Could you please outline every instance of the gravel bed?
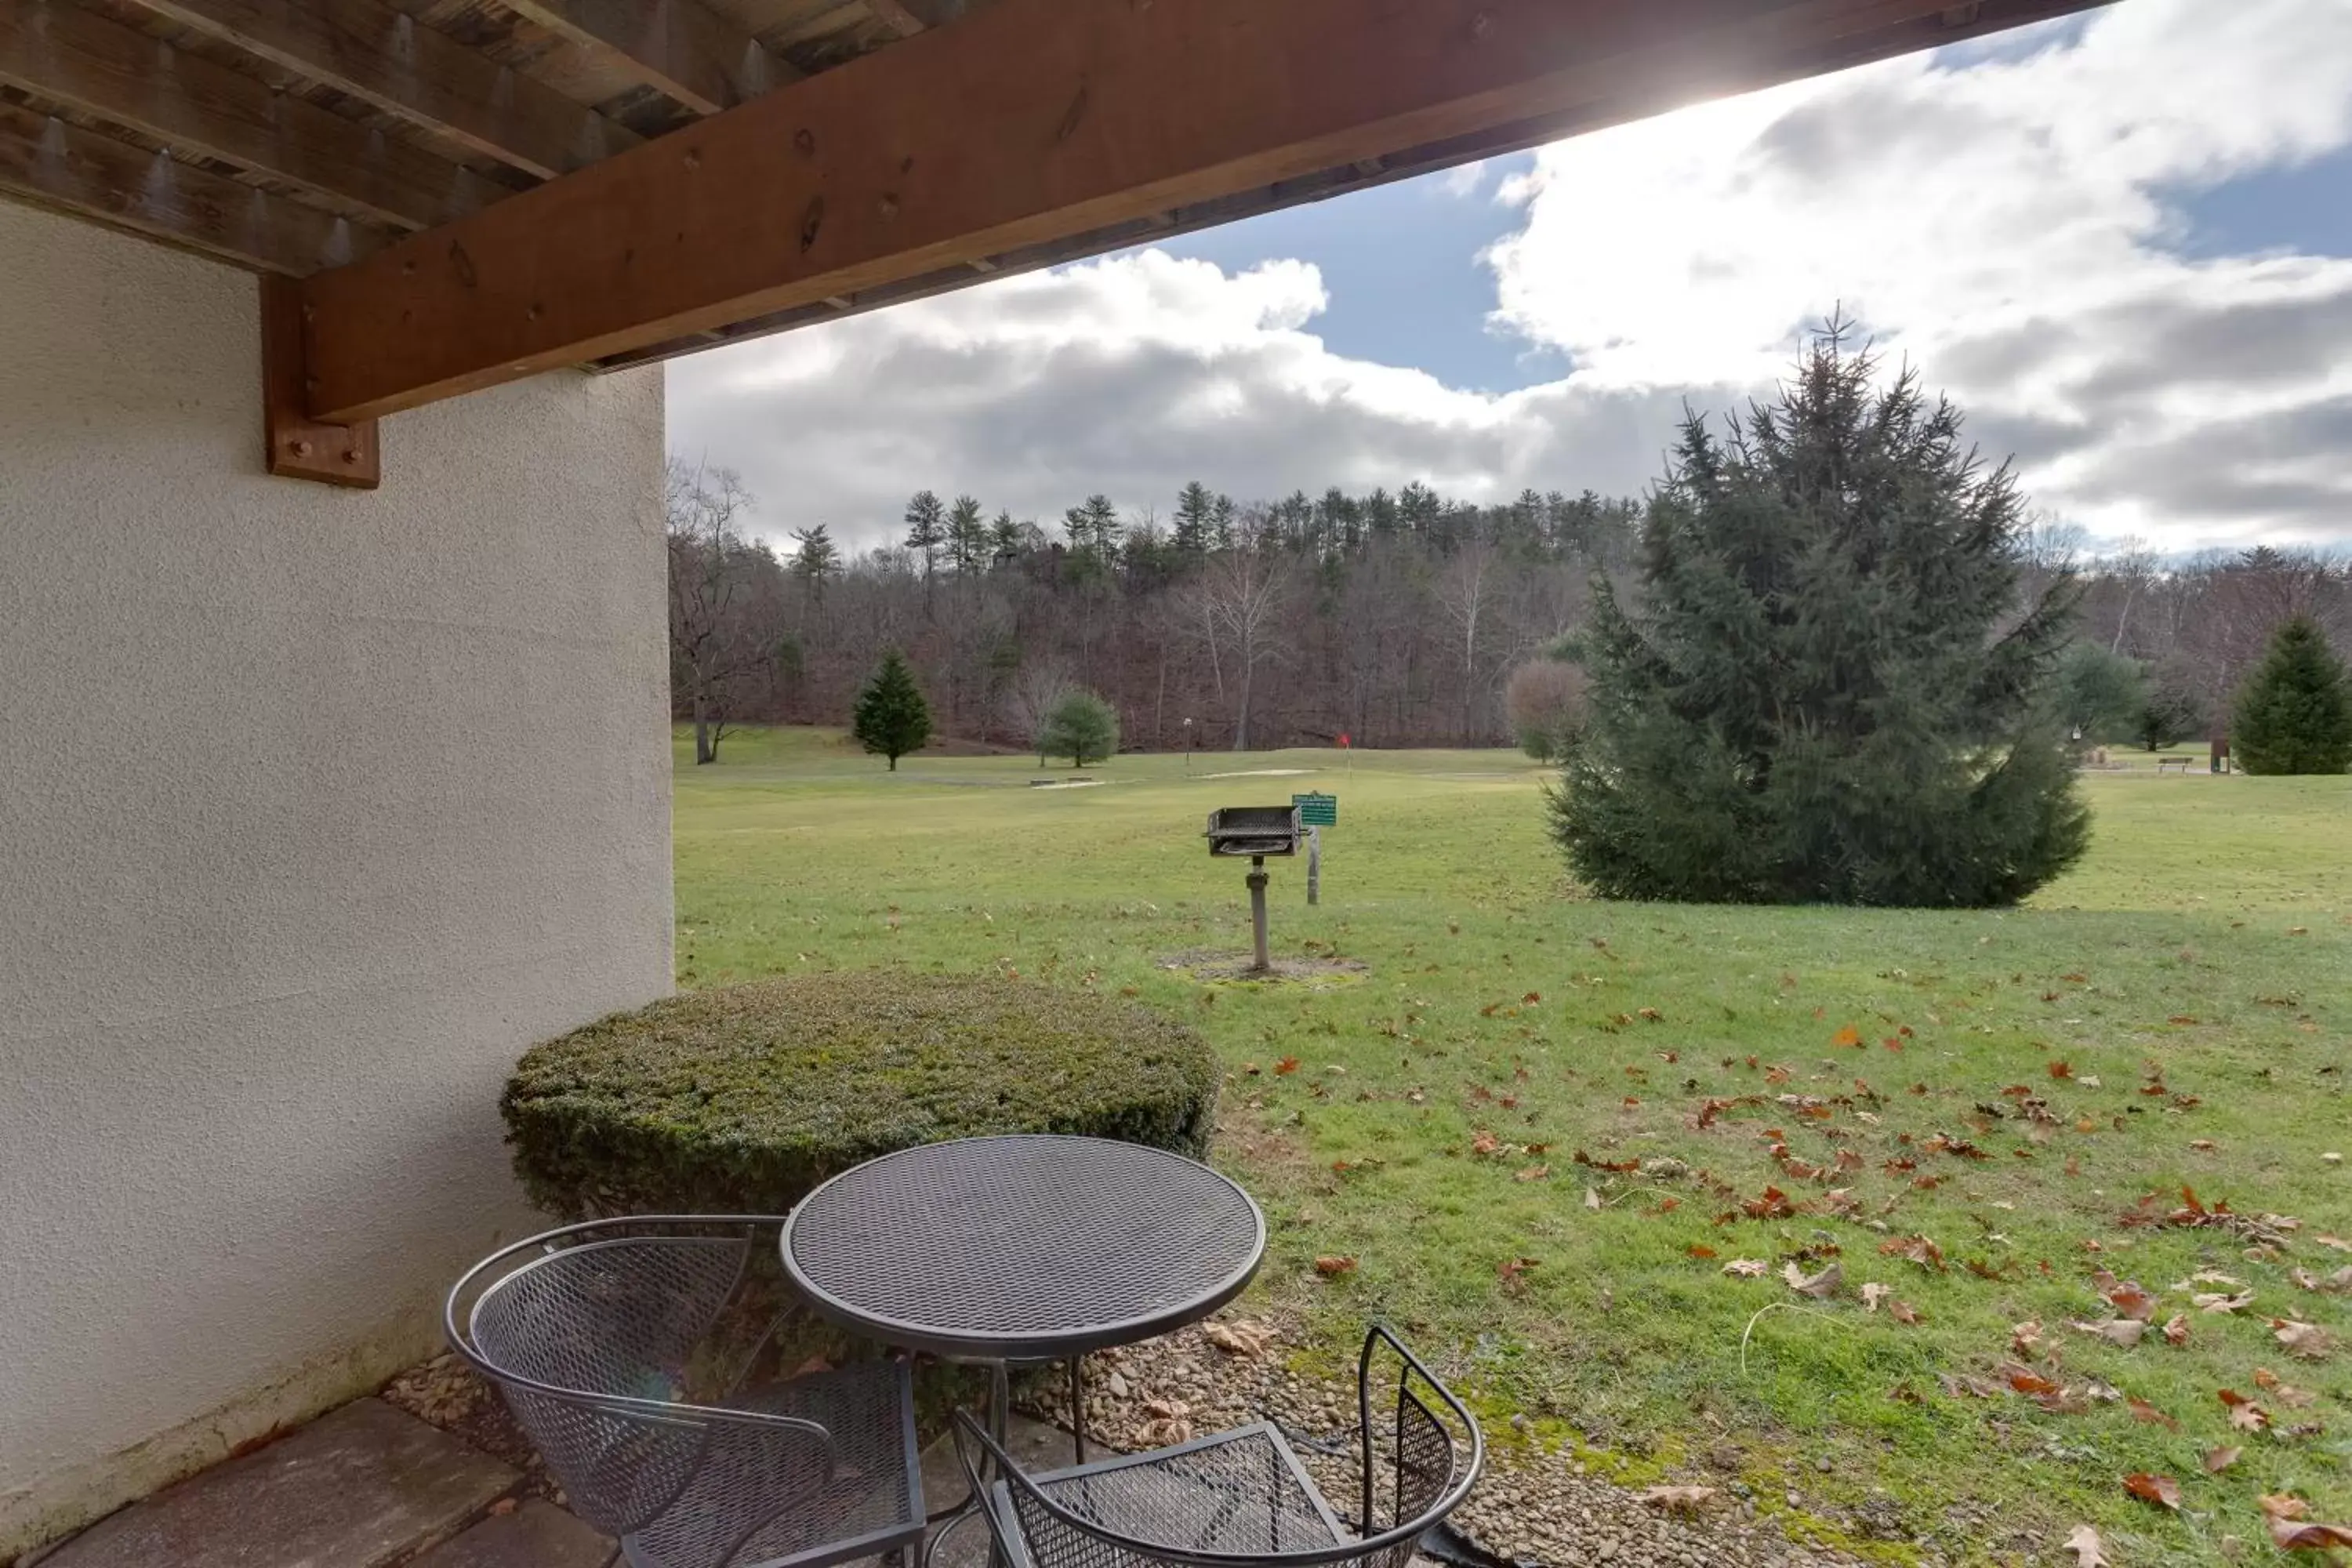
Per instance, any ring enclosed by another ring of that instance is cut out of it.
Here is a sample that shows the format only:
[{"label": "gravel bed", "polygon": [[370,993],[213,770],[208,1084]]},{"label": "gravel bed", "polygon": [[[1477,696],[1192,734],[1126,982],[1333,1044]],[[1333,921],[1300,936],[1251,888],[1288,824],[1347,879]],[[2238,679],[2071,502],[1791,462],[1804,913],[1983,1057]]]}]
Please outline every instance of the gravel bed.
[{"label": "gravel bed", "polygon": [[[1705,1482],[1713,1495],[1678,1506],[1644,1499],[1640,1492],[1586,1473],[1581,1462],[1490,1432],[1488,1469],[1454,1521],[1479,1550],[1507,1562],[1545,1565],[1605,1563],[1632,1568],[1807,1568],[1855,1564],[1855,1557],[1792,1544],[1777,1522],[1729,1486]],[[1343,1441],[1351,1439],[1356,1422],[1353,1381],[1312,1382],[1286,1367],[1282,1344],[1296,1330],[1279,1318],[1232,1318],[1088,1358],[1085,1378],[1089,1438],[1122,1451],[1159,1446],[1269,1416],[1293,1435]],[[1023,1380],[1014,1399],[1027,1413],[1067,1426],[1067,1388],[1059,1374]],[[1345,1498],[1354,1467],[1331,1467],[1310,1451],[1305,1456],[1329,1496]],[[1211,1337],[1243,1342],[1240,1350],[1220,1348]],[[1872,1521],[1856,1519],[1848,1525],[1862,1534]]]},{"label": "gravel bed", "polygon": [[[1673,1506],[1591,1474],[1571,1456],[1547,1453],[1506,1433],[1489,1433],[1489,1468],[1454,1521],[1476,1548],[1500,1561],[1549,1568],[1597,1563],[1628,1568],[1845,1568],[1858,1559],[1791,1543],[1774,1517],[1761,1516],[1738,1483],[1697,1479],[1712,1493],[1701,1502]],[[1087,1428],[1091,1443],[1123,1451],[1158,1447],[1269,1416],[1292,1434],[1346,1445],[1355,1424],[1353,1380],[1315,1381],[1290,1369],[1284,1344],[1297,1342],[1297,1327],[1278,1315],[1226,1319],[1087,1358]],[[564,1500],[496,1392],[456,1358],[446,1353],[401,1374],[383,1389],[381,1397],[524,1471],[527,1493]],[[1014,1401],[1029,1415],[1068,1426],[1066,1386],[1057,1371],[1018,1380]],[[1354,1467],[1307,1449],[1305,1458],[1332,1498],[1347,1497]],[[1837,1522],[1854,1534],[1901,1540],[1902,1532],[1866,1509]],[[1944,1561],[1930,1542],[1914,1541],[1912,1547],[1927,1564]],[[1951,1525],[1982,1533],[1995,1521],[1952,1520]],[[1790,1493],[1790,1507],[1804,1506],[1801,1494]]]}]

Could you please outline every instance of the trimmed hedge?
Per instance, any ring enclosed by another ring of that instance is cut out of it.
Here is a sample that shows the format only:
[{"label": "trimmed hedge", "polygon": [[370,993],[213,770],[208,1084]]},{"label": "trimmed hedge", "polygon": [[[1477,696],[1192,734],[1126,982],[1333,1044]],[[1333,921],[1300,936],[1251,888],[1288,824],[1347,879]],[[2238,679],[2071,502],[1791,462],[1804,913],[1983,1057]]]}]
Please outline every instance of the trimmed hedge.
[{"label": "trimmed hedge", "polygon": [[518,1173],[535,1205],[568,1218],[626,1212],[782,1212],[819,1182],[866,1159],[909,1146],[973,1134],[1043,1131],[1105,1136],[1201,1156],[1209,1139],[1220,1073],[1211,1047],[1195,1032],[1129,1004],[1018,981],[868,971],[797,977],[690,993],[606,1018],[530,1049],[509,1079],[501,1102]]}]

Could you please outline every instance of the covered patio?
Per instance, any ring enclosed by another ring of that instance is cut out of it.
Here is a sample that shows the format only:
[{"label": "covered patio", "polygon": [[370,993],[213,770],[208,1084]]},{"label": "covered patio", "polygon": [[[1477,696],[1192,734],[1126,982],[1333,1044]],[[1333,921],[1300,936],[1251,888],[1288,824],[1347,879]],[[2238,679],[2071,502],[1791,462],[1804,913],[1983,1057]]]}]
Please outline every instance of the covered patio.
[{"label": "covered patio", "polygon": [[[359,1398],[436,1352],[440,1294],[470,1261],[537,1227],[500,1147],[499,1085],[529,1045],[672,990],[660,361],[1479,159],[1672,107],[2086,9],[2081,0],[11,0],[0,25],[0,689],[7,692],[0,792],[0,1194],[13,1243],[0,1313],[0,1563],[65,1540],[124,1506],[320,1416],[413,1438]],[[519,1471],[419,1443],[415,1466],[449,1476],[441,1521],[382,1562],[485,1520],[509,1534],[547,1517],[513,1499]]]}]

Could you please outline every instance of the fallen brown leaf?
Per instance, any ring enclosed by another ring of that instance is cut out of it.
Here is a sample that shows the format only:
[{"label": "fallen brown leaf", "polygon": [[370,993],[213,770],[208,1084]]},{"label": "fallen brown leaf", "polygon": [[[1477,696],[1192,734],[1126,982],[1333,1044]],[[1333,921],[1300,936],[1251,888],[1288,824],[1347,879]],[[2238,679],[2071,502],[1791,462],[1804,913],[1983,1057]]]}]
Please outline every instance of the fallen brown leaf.
[{"label": "fallen brown leaf", "polygon": [[2205,1450],[2202,1456],[2202,1467],[2210,1474],[2219,1473],[2235,1464],[2242,1453],[2242,1448],[2236,1447],[2216,1447]]},{"label": "fallen brown leaf", "polygon": [[1263,1325],[1245,1322],[1212,1322],[1203,1325],[1203,1335],[1213,1346],[1227,1353],[1252,1359],[1263,1354],[1273,1345],[1275,1338],[1272,1331]]},{"label": "fallen brown leaf", "polygon": [[1717,1495],[1717,1489],[1707,1486],[1687,1485],[1655,1485],[1643,1489],[1635,1495],[1642,1502],[1674,1511],[1695,1512],[1706,1507]]},{"label": "fallen brown leaf", "polygon": [[2207,1313],[2230,1314],[2240,1311],[2253,1300],[2253,1291],[2248,1290],[2235,1295],[2213,1293],[2200,1293],[2192,1296],[2192,1304]]},{"label": "fallen brown leaf", "polygon": [[1860,1288],[1860,1295],[1865,1311],[1875,1312],[1881,1301],[1892,1293],[1892,1288],[1878,1282],[1865,1282]]},{"label": "fallen brown leaf", "polygon": [[1889,1316],[1898,1322],[1906,1325],[1915,1325],[1922,1321],[1922,1315],[1908,1303],[1898,1299],[1890,1302],[1888,1308]]},{"label": "fallen brown leaf", "polygon": [[2132,1497],[2175,1510],[2179,1510],[2179,1483],[2169,1477],[2141,1472],[2128,1475],[2123,1480],[2124,1489]]},{"label": "fallen brown leaf", "polygon": [[2116,1318],[2095,1322],[2074,1321],[2072,1326],[2079,1331],[2101,1338],[2122,1348],[2135,1348],[2150,1325],[2147,1321],[2131,1318]]},{"label": "fallen brown leaf", "polygon": [[1321,1256],[1315,1259],[1314,1267],[1318,1274],[1327,1278],[1334,1278],[1354,1272],[1358,1268],[1358,1260],[1354,1256]]},{"label": "fallen brown leaf", "polygon": [[2329,1353],[2334,1344],[2334,1336],[2319,1325],[2293,1320],[2273,1319],[2270,1322],[2274,1337],[2291,1354],[2305,1359],[2321,1359]]},{"label": "fallen brown leaf", "polygon": [[2308,1502],[2290,1494],[2265,1494],[2259,1499],[2273,1544],[2282,1551],[2328,1551],[2336,1547],[2352,1547],[2352,1527],[2305,1521],[2308,1515]]},{"label": "fallen brown leaf", "polygon": [[2074,1527],[2065,1542],[2065,1549],[2074,1554],[2078,1568],[2107,1568],[2108,1561],[2104,1554],[2103,1544],[2095,1529],[2086,1524]]},{"label": "fallen brown leaf", "polygon": [[1791,1290],[1819,1300],[1826,1300],[1835,1295],[1842,1282],[1842,1270],[1840,1265],[1833,1261],[1817,1274],[1807,1277],[1796,1262],[1791,1261],[1783,1268],[1782,1278]]},{"label": "fallen brown leaf", "polygon": [[2144,1423],[2160,1426],[2175,1433],[2180,1429],[2179,1421],[2157,1408],[2146,1400],[2134,1396],[2128,1400],[2127,1406],[2134,1418]]},{"label": "fallen brown leaf", "polygon": [[1765,1260],[1739,1258],[1728,1261],[1722,1266],[1721,1272],[1726,1275],[1745,1279],[1762,1278],[1769,1270],[1769,1265]]},{"label": "fallen brown leaf", "polygon": [[2176,1347],[2186,1343],[2189,1336],[2189,1322],[2186,1314],[2175,1313],[2163,1326],[2162,1334],[2167,1342]]}]

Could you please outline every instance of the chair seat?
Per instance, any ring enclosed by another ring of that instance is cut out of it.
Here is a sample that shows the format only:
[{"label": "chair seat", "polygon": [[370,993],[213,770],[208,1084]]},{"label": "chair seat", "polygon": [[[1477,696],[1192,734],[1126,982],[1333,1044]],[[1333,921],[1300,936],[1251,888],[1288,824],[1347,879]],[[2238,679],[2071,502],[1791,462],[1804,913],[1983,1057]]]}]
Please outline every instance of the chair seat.
[{"label": "chair seat", "polygon": [[[1178,1446],[1033,1477],[1038,1488],[1072,1513],[1135,1542],[1177,1550],[1238,1553],[1294,1552],[1338,1545],[1350,1539],[1312,1482],[1295,1451],[1272,1423],[1259,1422]],[[1012,1507],[1010,1496],[1000,1496],[1000,1508]]]},{"label": "chair seat", "polygon": [[689,1485],[659,1516],[622,1542],[631,1568],[803,1568],[868,1555],[920,1541],[923,1519],[913,1415],[903,1364],[877,1361],[741,1393],[725,1402],[730,1407],[816,1420],[831,1433],[836,1448],[833,1474],[826,1479],[814,1464],[779,1467],[775,1449],[724,1426],[712,1426],[709,1447]]}]

